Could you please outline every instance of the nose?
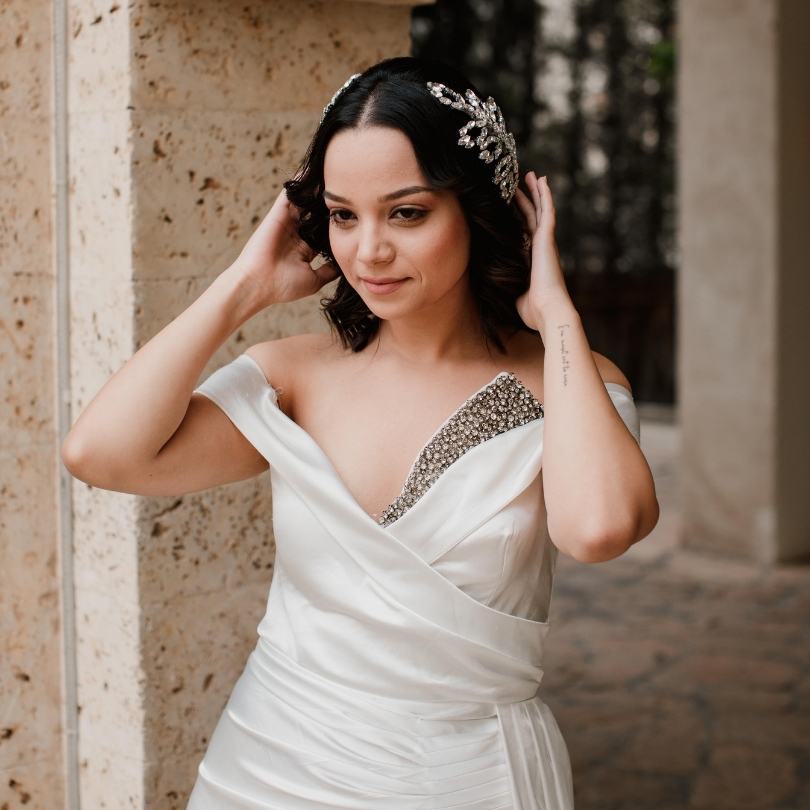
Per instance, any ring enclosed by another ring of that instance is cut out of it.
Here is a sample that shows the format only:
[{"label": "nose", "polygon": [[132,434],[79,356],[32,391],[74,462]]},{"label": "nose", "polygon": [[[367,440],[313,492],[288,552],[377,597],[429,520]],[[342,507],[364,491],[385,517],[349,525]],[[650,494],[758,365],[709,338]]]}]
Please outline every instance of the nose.
[{"label": "nose", "polygon": [[390,261],[393,256],[393,247],[386,238],[382,228],[372,221],[360,226],[357,249],[357,260],[362,263],[371,265]]}]

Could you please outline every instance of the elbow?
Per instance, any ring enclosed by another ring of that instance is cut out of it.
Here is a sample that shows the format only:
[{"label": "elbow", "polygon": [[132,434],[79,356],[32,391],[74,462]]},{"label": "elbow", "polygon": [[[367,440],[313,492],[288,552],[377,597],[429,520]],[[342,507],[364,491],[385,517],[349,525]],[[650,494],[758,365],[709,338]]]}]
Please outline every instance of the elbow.
[{"label": "elbow", "polygon": [[600,536],[596,538],[577,543],[569,553],[576,561],[583,563],[596,563],[608,561],[624,554],[633,543],[627,542],[625,537],[620,538]]},{"label": "elbow", "polygon": [[82,440],[69,434],[61,446],[60,452],[62,463],[72,477],[94,487],[106,489],[116,489],[113,480],[113,467],[108,459],[99,457],[94,451],[90,450]]},{"label": "elbow", "polygon": [[602,524],[602,529],[584,535],[585,539],[576,544],[571,556],[579,562],[594,563],[609,561],[624,554],[633,545],[648,536],[657,524],[660,514],[660,509],[657,499],[653,498],[649,507],[633,518],[629,518],[622,523],[614,525],[612,529],[606,531],[607,522]]},{"label": "elbow", "polygon": [[[562,551],[577,561],[583,563],[595,563],[607,561],[623,555],[638,539],[638,521],[628,521],[622,524],[616,524],[611,527],[606,521],[589,530],[578,529],[567,532],[563,531],[556,536],[563,538],[560,543],[554,542]],[[550,529],[549,533],[553,540],[555,536]]]},{"label": "elbow", "polygon": [[80,472],[82,465],[83,451],[79,442],[69,433],[61,445],[60,452],[62,462],[66,469],[75,477],[80,477]]}]

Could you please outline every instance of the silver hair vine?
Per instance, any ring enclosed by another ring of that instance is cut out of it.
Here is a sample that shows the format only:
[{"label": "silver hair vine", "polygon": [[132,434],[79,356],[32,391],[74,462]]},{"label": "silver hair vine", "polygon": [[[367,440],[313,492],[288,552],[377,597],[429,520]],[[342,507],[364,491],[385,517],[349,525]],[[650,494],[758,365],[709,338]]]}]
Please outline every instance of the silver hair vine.
[{"label": "silver hair vine", "polygon": [[336,91],[329,102],[323,109],[322,115],[319,124],[322,124],[328,112],[334,105],[337,99],[344,90],[357,78],[362,74],[356,73],[351,75],[347,81]]},{"label": "silver hair vine", "polygon": [[[458,130],[460,137],[457,143],[468,148],[478,147],[480,151],[478,157],[488,163],[501,158],[495,166],[493,182],[499,186],[501,195],[507,203],[511,201],[517,187],[519,176],[518,162],[514,137],[506,128],[502,112],[490,95],[484,103],[470,88],[465,91],[466,99],[455,91],[441,83],[427,82],[427,86],[434,97],[444,104],[467,113],[472,119]],[[475,140],[471,139],[468,133],[473,127],[481,130]],[[489,150],[490,144],[495,144],[494,152]]]}]

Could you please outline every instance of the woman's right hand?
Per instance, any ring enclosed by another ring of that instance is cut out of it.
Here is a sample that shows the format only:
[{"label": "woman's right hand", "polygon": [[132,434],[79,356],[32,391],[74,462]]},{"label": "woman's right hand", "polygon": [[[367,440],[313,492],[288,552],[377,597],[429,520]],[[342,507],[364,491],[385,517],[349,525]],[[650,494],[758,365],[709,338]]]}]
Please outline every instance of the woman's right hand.
[{"label": "woman's right hand", "polygon": [[287,198],[286,189],[282,188],[272,207],[247,242],[232,267],[237,271],[247,287],[258,311],[272,304],[292,301],[314,294],[323,286],[338,277],[340,271],[330,262],[325,262],[313,270],[310,264],[317,254],[298,235],[299,209]]}]

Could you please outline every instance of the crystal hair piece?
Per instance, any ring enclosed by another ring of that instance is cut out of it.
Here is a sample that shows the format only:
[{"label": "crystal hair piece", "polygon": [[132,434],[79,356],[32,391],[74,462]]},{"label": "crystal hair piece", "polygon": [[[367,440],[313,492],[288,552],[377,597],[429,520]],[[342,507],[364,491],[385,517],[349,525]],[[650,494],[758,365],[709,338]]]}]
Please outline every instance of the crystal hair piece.
[{"label": "crystal hair piece", "polygon": [[[499,186],[501,195],[506,202],[510,202],[516,189],[519,177],[519,171],[514,137],[506,128],[502,112],[490,95],[484,103],[470,88],[465,91],[466,100],[458,93],[441,83],[427,82],[427,86],[434,97],[444,104],[467,113],[472,119],[458,130],[460,137],[457,143],[468,148],[478,147],[480,151],[478,157],[488,163],[501,157],[495,166],[493,181]],[[474,142],[468,134],[468,130],[477,127],[480,131]],[[490,144],[495,144],[495,149],[491,152],[489,148]]]},{"label": "crystal hair piece", "polygon": [[334,105],[339,95],[357,78],[362,74],[356,73],[351,75],[347,81],[336,91],[329,102],[323,109],[320,123],[323,123],[327,113]]}]

